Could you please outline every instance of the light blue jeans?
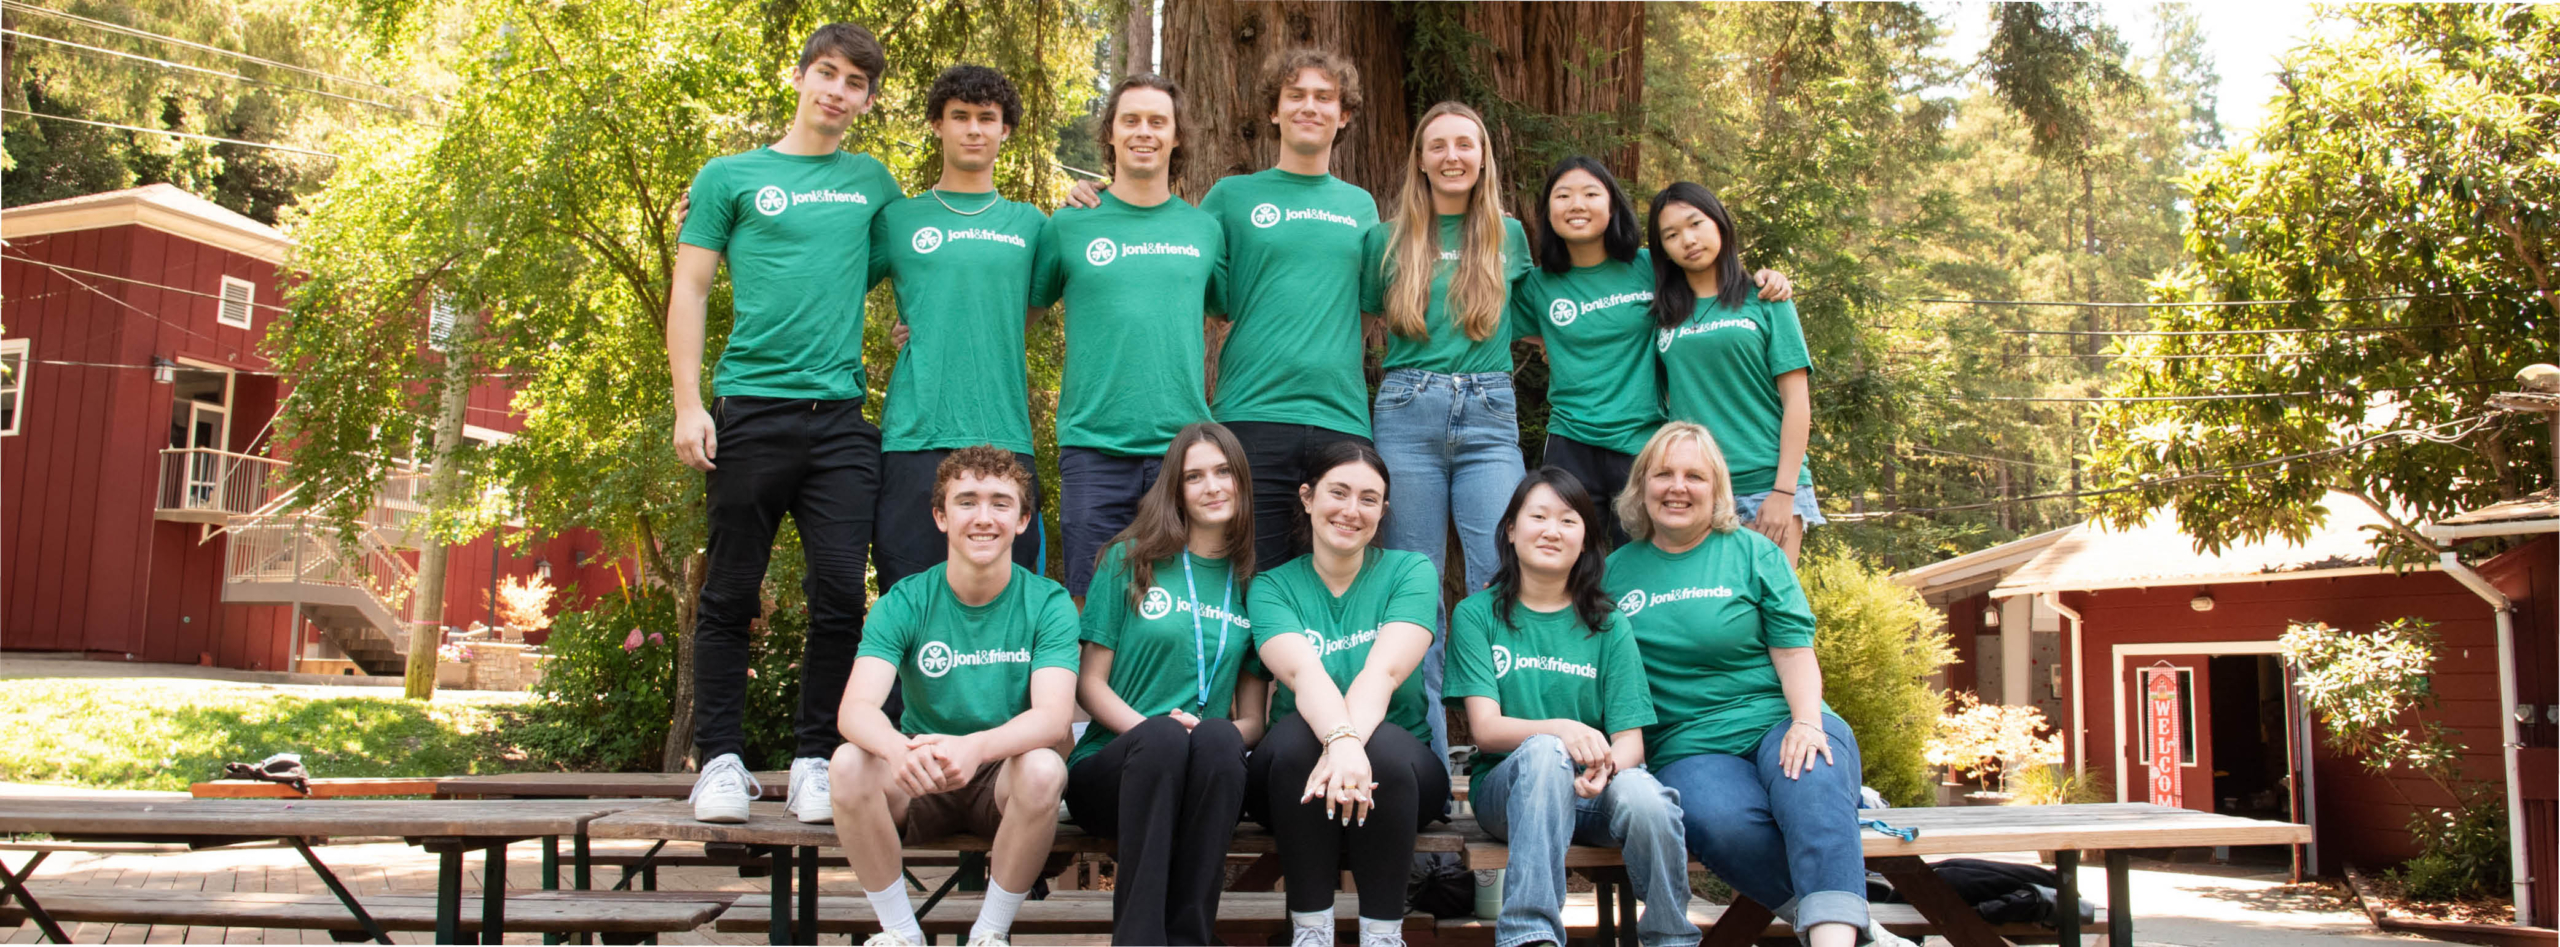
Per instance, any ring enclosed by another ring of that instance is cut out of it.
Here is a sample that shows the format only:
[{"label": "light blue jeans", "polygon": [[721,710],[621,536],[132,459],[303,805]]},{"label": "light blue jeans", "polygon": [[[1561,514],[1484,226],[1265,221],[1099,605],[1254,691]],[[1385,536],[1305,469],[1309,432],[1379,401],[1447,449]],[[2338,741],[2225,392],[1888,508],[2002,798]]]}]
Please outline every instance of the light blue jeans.
[{"label": "light blue jeans", "polygon": [[[1806,528],[1828,524],[1822,513],[1812,484],[1800,484],[1791,505],[1794,512],[1803,519]],[[1735,502],[1737,516],[1746,523],[1757,517],[1762,506],[1776,491],[1764,490],[1756,493],[1746,494],[1736,493]]]},{"label": "light blue jeans", "polygon": [[1776,911],[1794,901],[1793,924],[1799,932],[1821,923],[1836,922],[1854,925],[1863,943],[1868,922],[1865,870],[1858,821],[1862,766],[1854,735],[1841,719],[1826,713],[1822,719],[1833,752],[1830,764],[1816,756],[1812,769],[1795,780],[1783,775],[1780,753],[1790,722],[1782,721],[1766,733],[1752,756],[1705,754],[1679,759],[1663,767],[1658,779],[1684,799],[1683,815],[1688,851],[1737,891]]},{"label": "light blue jeans", "polygon": [[[1463,551],[1467,593],[1484,588],[1497,568],[1496,533],[1501,514],[1526,470],[1519,446],[1516,398],[1509,373],[1448,374],[1399,367],[1386,372],[1373,405],[1372,437],[1390,475],[1389,505],[1382,529],[1386,548],[1425,553],[1438,575],[1446,576],[1445,539],[1449,523],[1455,523]],[[1421,667],[1434,755],[1446,762],[1448,752],[1442,682],[1444,636],[1437,631]]]},{"label": "light blue jeans", "polygon": [[1680,797],[1642,768],[1618,772],[1598,797],[1578,799],[1572,784],[1577,771],[1556,736],[1541,733],[1528,740],[1471,788],[1471,800],[1482,828],[1508,845],[1510,858],[1496,930],[1496,947],[1510,947],[1539,942],[1566,943],[1561,908],[1565,892],[1567,847],[1572,844],[1620,848],[1633,891],[1643,908],[1637,927],[1644,947],[1684,947],[1698,943],[1701,933],[1687,917],[1690,896]]}]

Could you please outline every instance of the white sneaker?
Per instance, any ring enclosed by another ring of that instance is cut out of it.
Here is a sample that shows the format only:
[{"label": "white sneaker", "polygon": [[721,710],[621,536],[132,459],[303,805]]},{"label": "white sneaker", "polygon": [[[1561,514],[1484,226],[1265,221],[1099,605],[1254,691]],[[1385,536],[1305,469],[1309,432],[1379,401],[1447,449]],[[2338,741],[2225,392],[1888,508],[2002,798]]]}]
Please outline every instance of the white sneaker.
[{"label": "white sneaker", "polygon": [[1332,926],[1312,927],[1292,925],[1292,947],[1335,947],[1337,942],[1336,933]]},{"label": "white sneaker", "polygon": [[1010,947],[1010,943],[1007,935],[989,933],[974,935],[967,943],[967,947]]},{"label": "white sneaker", "polygon": [[1870,947],[1917,947],[1913,942],[1884,928],[1880,923],[1871,919],[1867,928]]},{"label": "white sneaker", "polygon": [[1404,947],[1405,943],[1400,930],[1395,932],[1385,933],[1372,933],[1365,930],[1361,932],[1359,941],[1360,947]]},{"label": "white sneaker", "polygon": [[702,766],[688,800],[694,805],[696,820],[708,823],[743,823],[748,821],[750,802],[761,795],[761,787],[736,754],[722,754]]},{"label": "white sneaker", "polygon": [[865,947],[921,947],[917,943],[894,931],[884,930],[864,941]]},{"label": "white sneaker", "polygon": [[829,760],[822,757],[796,758],[791,767],[788,800],[785,808],[794,814],[800,822],[814,824],[831,824],[832,812],[828,773]]}]

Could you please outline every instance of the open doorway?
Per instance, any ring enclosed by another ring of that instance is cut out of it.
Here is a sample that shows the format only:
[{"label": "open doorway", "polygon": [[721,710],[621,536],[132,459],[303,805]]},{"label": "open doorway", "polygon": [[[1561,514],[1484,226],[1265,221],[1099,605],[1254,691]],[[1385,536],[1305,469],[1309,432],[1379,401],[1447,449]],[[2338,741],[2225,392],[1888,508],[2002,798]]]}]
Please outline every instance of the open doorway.
[{"label": "open doorway", "polygon": [[[2215,768],[2211,811],[2219,814],[2266,820],[2292,820],[2285,679],[2279,657],[2261,654],[2229,654],[2209,657],[2211,743]],[[2233,861],[2277,865],[2291,862],[2289,846],[2255,846],[2230,848],[2227,857]]]}]

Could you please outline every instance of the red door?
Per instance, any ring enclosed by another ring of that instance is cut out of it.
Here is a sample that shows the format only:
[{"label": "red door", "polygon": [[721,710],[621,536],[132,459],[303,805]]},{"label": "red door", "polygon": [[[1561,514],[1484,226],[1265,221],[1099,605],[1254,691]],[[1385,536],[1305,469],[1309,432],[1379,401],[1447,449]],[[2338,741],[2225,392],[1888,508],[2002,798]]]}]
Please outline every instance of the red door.
[{"label": "red door", "polygon": [[2205,812],[2214,812],[2213,766],[2209,662],[2206,655],[2170,655],[2151,658],[2150,663],[2128,669],[2122,685],[2128,701],[2119,711],[2127,722],[2123,772],[2128,777],[2125,799],[2135,802],[2151,802],[2156,761],[2152,759],[2150,733],[2152,698],[2146,687],[2156,669],[2172,670],[2176,685],[2171,700],[2178,738],[2179,803],[2182,807]]}]

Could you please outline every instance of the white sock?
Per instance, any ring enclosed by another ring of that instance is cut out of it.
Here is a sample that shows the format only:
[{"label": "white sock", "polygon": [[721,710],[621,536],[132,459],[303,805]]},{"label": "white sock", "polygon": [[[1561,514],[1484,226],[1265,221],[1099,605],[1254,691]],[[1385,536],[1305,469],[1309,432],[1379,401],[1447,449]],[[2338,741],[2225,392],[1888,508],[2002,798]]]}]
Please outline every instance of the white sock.
[{"label": "white sock", "polygon": [[899,934],[914,943],[924,943],[924,937],[903,882],[894,882],[887,889],[875,892],[866,891],[865,895],[882,929]]},{"label": "white sock", "polygon": [[1288,912],[1293,925],[1297,927],[1330,929],[1334,922],[1332,909],[1305,912],[1293,911]]},{"label": "white sock", "polygon": [[972,941],[985,934],[1006,938],[1020,906],[1029,892],[1010,892],[991,880],[986,890],[980,914],[971,931]]},{"label": "white sock", "polygon": [[1400,936],[1402,925],[1402,919],[1378,920],[1363,916],[1359,918],[1360,929],[1363,936]]}]

